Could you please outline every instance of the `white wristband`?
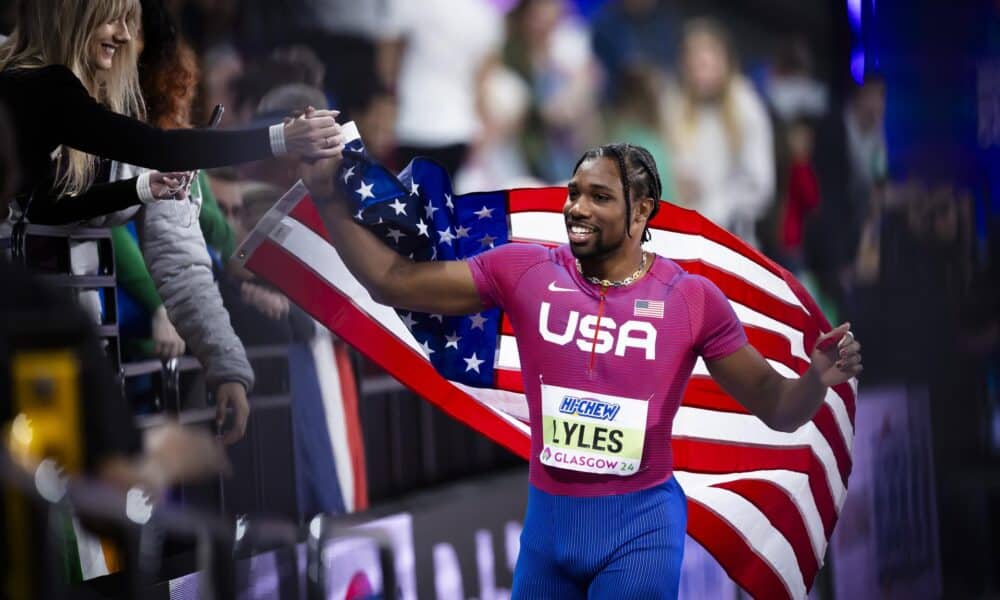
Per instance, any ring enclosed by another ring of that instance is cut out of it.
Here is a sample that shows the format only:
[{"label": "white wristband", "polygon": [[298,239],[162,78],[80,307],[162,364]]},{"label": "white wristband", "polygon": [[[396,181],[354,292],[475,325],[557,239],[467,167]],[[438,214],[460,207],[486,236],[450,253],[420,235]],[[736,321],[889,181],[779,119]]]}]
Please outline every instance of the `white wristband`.
[{"label": "white wristband", "polygon": [[341,136],[345,145],[361,137],[356,124],[354,121],[349,121],[341,125]]},{"label": "white wristband", "polygon": [[269,127],[270,146],[273,155],[277,157],[288,153],[285,144],[285,127],[283,123],[279,123]]},{"label": "white wristband", "polygon": [[145,172],[137,177],[136,186],[137,195],[142,204],[148,204],[157,200],[153,194],[150,183],[150,172]]}]

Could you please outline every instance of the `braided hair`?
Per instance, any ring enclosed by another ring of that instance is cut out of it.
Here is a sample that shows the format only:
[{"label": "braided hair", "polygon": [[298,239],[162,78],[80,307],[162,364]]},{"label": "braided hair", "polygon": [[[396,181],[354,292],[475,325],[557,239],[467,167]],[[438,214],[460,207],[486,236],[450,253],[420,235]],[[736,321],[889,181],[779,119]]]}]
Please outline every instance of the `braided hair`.
[{"label": "braided hair", "polygon": [[[574,175],[582,163],[587,160],[605,157],[614,159],[618,165],[626,208],[625,214],[626,234],[631,237],[630,228],[632,199],[649,196],[653,199],[654,204],[647,223],[658,213],[660,199],[662,192],[662,183],[656,167],[655,160],[646,148],[625,143],[616,143],[599,146],[587,151],[574,166]],[[647,224],[643,232],[642,241],[647,242],[652,238]]]}]

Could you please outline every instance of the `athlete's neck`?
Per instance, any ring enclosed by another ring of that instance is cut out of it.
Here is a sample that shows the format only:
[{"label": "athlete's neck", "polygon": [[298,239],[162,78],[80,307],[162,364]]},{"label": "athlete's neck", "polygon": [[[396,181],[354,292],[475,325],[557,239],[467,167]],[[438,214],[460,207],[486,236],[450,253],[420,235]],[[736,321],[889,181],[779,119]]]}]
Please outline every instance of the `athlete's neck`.
[{"label": "athlete's neck", "polygon": [[584,276],[613,281],[622,280],[634,274],[642,262],[642,248],[638,245],[622,252],[615,252],[603,256],[582,258],[579,259],[581,269]]}]

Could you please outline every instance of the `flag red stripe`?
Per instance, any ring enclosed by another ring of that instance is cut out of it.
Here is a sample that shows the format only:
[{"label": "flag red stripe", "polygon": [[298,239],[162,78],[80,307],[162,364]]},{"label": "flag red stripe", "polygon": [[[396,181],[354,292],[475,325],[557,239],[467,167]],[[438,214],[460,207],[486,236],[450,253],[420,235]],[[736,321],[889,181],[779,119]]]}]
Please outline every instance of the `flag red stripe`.
[{"label": "flag red stripe", "polygon": [[765,357],[779,362],[787,366],[798,374],[802,374],[808,369],[809,363],[803,359],[792,354],[790,341],[783,336],[771,330],[757,326],[744,324],[744,329],[749,343]]},{"label": "flag red stripe", "polygon": [[730,490],[738,494],[756,506],[784,536],[792,546],[804,581],[811,581],[818,569],[818,562],[804,522],[797,506],[787,491],[773,482],[761,479],[743,479],[716,484],[714,487]]},{"label": "flag red stripe", "polygon": [[324,224],[316,206],[311,200],[310,196],[306,195],[303,199],[299,201],[288,215],[300,222],[322,238],[329,241],[329,237]]},{"label": "flag red stripe", "polygon": [[506,313],[502,312],[501,315],[501,324],[500,331],[502,335],[514,336],[512,321],[509,318]]},{"label": "flag red stripe", "polygon": [[730,523],[707,507],[696,501],[688,499],[688,533],[702,546],[709,549],[730,577],[753,597],[770,599],[791,598],[791,594],[774,569],[751,548],[745,539]]},{"label": "flag red stripe", "polygon": [[420,380],[427,399],[448,414],[482,433],[522,457],[527,458],[530,447],[529,438],[502,421],[487,408],[450,384],[433,369],[432,365],[376,322],[297,259],[268,239],[257,248],[246,263],[248,268],[258,273],[264,273],[294,302],[400,381],[405,382]]},{"label": "flag red stripe", "polygon": [[508,197],[508,209],[510,213],[538,211],[562,213],[568,194],[566,187],[549,187],[545,188],[521,189],[510,190]]},{"label": "flag red stripe", "polygon": [[525,393],[523,382],[520,371],[496,368],[495,371],[496,388],[506,391],[520,393]]},{"label": "flag red stripe", "polygon": [[721,389],[717,383],[709,377],[701,376],[693,376],[688,384],[682,399],[682,405],[688,407],[715,410],[722,412],[745,414],[750,414],[748,410]]},{"label": "flag red stripe", "polygon": [[682,208],[667,202],[661,202],[659,212],[649,223],[651,228],[700,236],[723,246],[737,253],[758,264],[775,275],[781,276],[783,269],[764,255],[750,247],[738,238],[700,215],[694,211]]},{"label": "flag red stripe", "polygon": [[810,488],[828,538],[831,534],[837,518],[836,507],[826,480],[826,469],[808,446],[794,447],[772,447],[711,441],[698,439],[676,437],[671,441],[674,460],[674,470],[718,474],[780,469],[795,471],[806,474],[809,480]]},{"label": "flag red stripe", "polygon": [[827,440],[836,460],[838,470],[845,488],[847,487],[852,466],[852,457],[830,406],[824,403],[813,417],[812,422]]},{"label": "flag red stripe", "polygon": [[[727,231],[705,219],[694,211],[682,208],[661,200],[659,213],[650,222],[650,227],[662,230],[701,236],[726,247],[757,263],[774,274],[780,276],[783,269],[762,254],[754,250]],[[567,197],[567,189],[562,187],[553,188],[525,189],[511,190],[508,197],[508,208],[510,213],[531,212],[535,211],[561,213]]]},{"label": "flag red stripe", "polygon": [[368,508],[367,474],[364,447],[361,432],[361,426],[357,394],[358,390],[347,346],[342,340],[334,340],[332,344],[338,371],[345,422],[347,423],[346,432],[351,461],[354,486],[354,511],[360,511]]},{"label": "flag red stripe", "polygon": [[810,316],[798,306],[789,304],[738,276],[700,260],[675,261],[687,272],[704,276],[716,284],[729,300],[735,301],[773,319],[800,331],[805,331],[811,327],[816,327]]}]

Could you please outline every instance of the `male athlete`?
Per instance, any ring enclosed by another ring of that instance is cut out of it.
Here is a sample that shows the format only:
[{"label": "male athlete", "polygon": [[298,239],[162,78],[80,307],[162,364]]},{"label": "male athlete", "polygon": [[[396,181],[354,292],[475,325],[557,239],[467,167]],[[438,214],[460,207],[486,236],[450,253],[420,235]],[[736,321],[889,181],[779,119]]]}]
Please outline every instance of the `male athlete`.
[{"label": "male athlete", "polygon": [[[808,422],[821,405],[827,389],[862,372],[860,348],[845,323],[818,339],[809,368],[801,378],[788,379],[778,374],[748,342],[739,320],[719,289],[705,278],[688,274],[672,261],[643,250],[640,243],[648,238],[647,222],[656,214],[661,185],[654,161],[646,149],[616,143],[590,150],[581,158],[570,181],[564,211],[569,244],[552,249],[538,245],[507,244],[463,261],[414,262],[396,253],[353,219],[348,202],[333,191],[334,160],[316,166],[308,183],[341,258],[376,301],[402,309],[460,316],[499,306],[514,325],[530,416],[531,443],[529,500],[513,584],[513,598],[677,598],[686,524],[686,498],[672,474],[671,426],[698,355],[720,386],[772,429],[789,432]],[[663,309],[637,310],[650,300],[663,302]]]}]

